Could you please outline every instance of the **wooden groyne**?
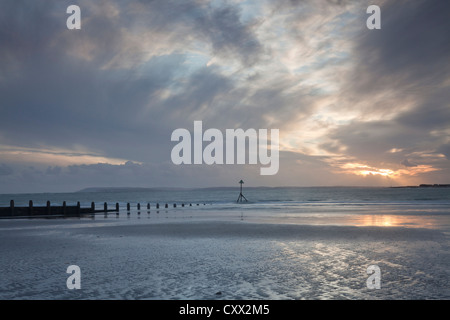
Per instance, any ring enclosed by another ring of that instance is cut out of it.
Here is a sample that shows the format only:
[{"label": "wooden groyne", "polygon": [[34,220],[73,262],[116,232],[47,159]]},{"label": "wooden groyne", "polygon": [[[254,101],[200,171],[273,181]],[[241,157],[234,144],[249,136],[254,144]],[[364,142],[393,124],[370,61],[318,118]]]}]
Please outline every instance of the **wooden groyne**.
[{"label": "wooden groyne", "polygon": [[[66,204],[65,200],[61,206],[52,206],[49,200],[47,201],[46,206],[34,206],[31,199],[28,206],[21,206],[19,207],[15,206],[14,200],[10,200],[10,207],[0,207],[0,218],[24,218],[28,217],[32,218],[65,217],[76,217],[91,216],[97,213],[103,213],[114,212],[119,215],[120,209],[119,203],[116,203],[113,209],[109,208],[106,202],[103,203],[103,207],[97,210],[94,202],[92,202],[90,207],[81,207],[80,202],[71,206]],[[136,209],[139,215],[140,214],[141,208],[141,204],[137,202]],[[131,208],[130,203],[127,203],[127,214],[130,214]],[[151,204],[147,202],[146,209],[149,214],[150,212]],[[168,209],[170,204],[164,203],[164,209]],[[156,209],[160,210],[160,204],[156,202]],[[173,208],[177,208],[177,204],[173,203]],[[180,207],[186,207],[183,202]],[[188,206],[192,206],[191,202]],[[196,205],[199,206],[198,202]]]}]

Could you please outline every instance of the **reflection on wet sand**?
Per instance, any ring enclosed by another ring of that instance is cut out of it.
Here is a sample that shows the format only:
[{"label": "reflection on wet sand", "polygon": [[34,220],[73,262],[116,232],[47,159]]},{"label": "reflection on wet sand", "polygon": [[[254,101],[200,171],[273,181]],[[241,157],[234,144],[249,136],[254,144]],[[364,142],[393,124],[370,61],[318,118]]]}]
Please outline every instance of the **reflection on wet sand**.
[{"label": "reflection on wet sand", "polygon": [[262,216],[258,214],[253,214],[245,213],[243,220],[257,222],[288,224],[317,225],[330,225],[345,226],[368,227],[398,227],[415,228],[438,229],[443,229],[448,230],[450,227],[450,216],[446,215],[432,214],[424,215],[414,214],[402,214],[362,213],[332,213],[310,214],[301,213],[278,215],[268,215]]},{"label": "reflection on wet sand", "polygon": [[355,226],[366,226],[389,227],[404,227],[427,228],[432,228],[443,227],[439,220],[442,220],[435,216],[421,216],[399,215],[358,215],[355,219]]}]

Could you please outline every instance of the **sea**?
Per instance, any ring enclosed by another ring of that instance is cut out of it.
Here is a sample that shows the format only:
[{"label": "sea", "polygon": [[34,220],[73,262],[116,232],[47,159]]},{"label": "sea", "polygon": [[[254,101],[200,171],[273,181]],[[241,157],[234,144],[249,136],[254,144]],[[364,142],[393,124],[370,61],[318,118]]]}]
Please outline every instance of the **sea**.
[{"label": "sea", "polygon": [[397,204],[424,206],[431,205],[450,205],[450,188],[428,187],[406,187],[402,188],[396,187],[255,187],[243,188],[243,194],[247,200],[242,203],[236,203],[240,192],[239,188],[218,187],[216,188],[178,189],[136,188],[91,188],[77,192],[63,193],[0,194],[0,206],[9,206],[10,200],[14,200],[16,205],[28,205],[29,200],[33,200],[35,205],[45,205],[47,201],[60,205],[64,201],[75,204],[78,200],[83,205],[90,206],[91,202],[118,204],[135,203],[205,203],[228,208],[242,208],[242,204],[247,204],[248,208],[269,209],[276,209],[282,206],[294,207],[315,204],[335,206],[348,205]]},{"label": "sea", "polygon": [[253,187],[243,188],[244,199],[238,203],[240,188],[223,187],[219,188],[175,189],[139,188],[90,188],[78,192],[62,193],[4,194],[0,195],[0,206],[7,207],[12,199],[16,207],[27,206],[31,199],[34,206],[45,206],[48,200],[52,205],[59,206],[65,201],[67,205],[75,205],[80,202],[81,207],[90,207],[93,201],[98,210],[102,209],[107,202],[108,209],[114,209],[118,202],[121,212],[125,212],[129,203],[132,212],[136,212],[139,203],[143,211],[147,209],[147,204],[150,204],[150,213],[158,208],[165,209],[167,203],[167,211],[188,212],[213,218],[230,216],[234,217],[263,220],[281,223],[314,223],[329,224],[344,223],[352,225],[368,225],[424,227],[450,226],[450,188],[440,187],[332,187]]}]

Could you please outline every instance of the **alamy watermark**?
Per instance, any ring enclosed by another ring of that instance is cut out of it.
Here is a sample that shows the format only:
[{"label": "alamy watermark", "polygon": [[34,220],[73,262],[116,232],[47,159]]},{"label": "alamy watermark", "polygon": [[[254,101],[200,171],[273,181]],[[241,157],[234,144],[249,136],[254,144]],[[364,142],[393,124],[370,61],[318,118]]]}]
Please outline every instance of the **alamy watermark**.
[{"label": "alamy watermark", "polygon": [[66,25],[69,30],[77,29],[77,30],[81,29],[81,10],[79,6],[75,5],[70,5],[69,7],[68,5],[66,12],[67,14],[71,14],[67,19],[66,21]]},{"label": "alamy watermark", "polygon": [[[270,129],[270,141],[268,135],[268,129],[248,129],[245,131],[242,129],[226,129],[224,134],[218,129],[211,128],[203,131],[203,125],[202,121],[194,121],[194,128],[193,137],[187,129],[180,128],[173,131],[171,137],[171,141],[180,142],[174,146],[171,153],[171,159],[173,163],[177,165],[184,164],[259,164],[266,166],[260,168],[260,175],[275,175],[279,169],[279,129]],[[203,142],[209,142],[204,148],[203,147]],[[248,155],[248,163],[246,160]]]},{"label": "alamy watermark", "polygon": [[366,285],[368,289],[380,289],[381,287],[381,269],[376,265],[370,265],[367,269],[366,271],[368,275],[370,275],[366,282]]},{"label": "alamy watermark", "polygon": [[75,265],[71,265],[67,267],[66,273],[71,274],[67,279],[66,281],[66,285],[68,289],[81,289],[81,271],[79,266]]},{"label": "alamy watermark", "polygon": [[368,29],[372,30],[377,29],[381,29],[381,10],[379,6],[375,5],[371,5],[367,8],[366,12],[367,14],[371,14],[366,21],[366,25]]}]

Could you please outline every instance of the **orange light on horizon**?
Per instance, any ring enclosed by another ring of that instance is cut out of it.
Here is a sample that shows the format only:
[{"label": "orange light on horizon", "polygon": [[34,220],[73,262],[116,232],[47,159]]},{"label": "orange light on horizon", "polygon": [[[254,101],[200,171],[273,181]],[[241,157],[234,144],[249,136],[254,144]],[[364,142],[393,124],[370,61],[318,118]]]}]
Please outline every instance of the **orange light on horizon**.
[{"label": "orange light on horizon", "polygon": [[342,164],[338,166],[346,173],[361,176],[380,176],[389,178],[397,180],[400,180],[404,178],[416,176],[420,174],[440,170],[440,169],[432,167],[431,165],[420,165],[412,167],[398,169],[378,168],[364,164],[358,163],[348,163]]},{"label": "orange light on horizon", "polygon": [[395,172],[389,169],[377,169],[373,170],[374,169],[370,170],[355,171],[355,174],[360,175],[366,176],[369,175],[373,175],[390,176],[394,175]]},{"label": "orange light on horizon", "polygon": [[378,175],[388,177],[389,177],[395,174],[395,171],[394,171],[390,169],[381,169],[369,166],[364,164],[358,163],[346,163],[342,165],[341,164],[340,168],[345,170],[346,173],[354,174],[359,176]]}]

